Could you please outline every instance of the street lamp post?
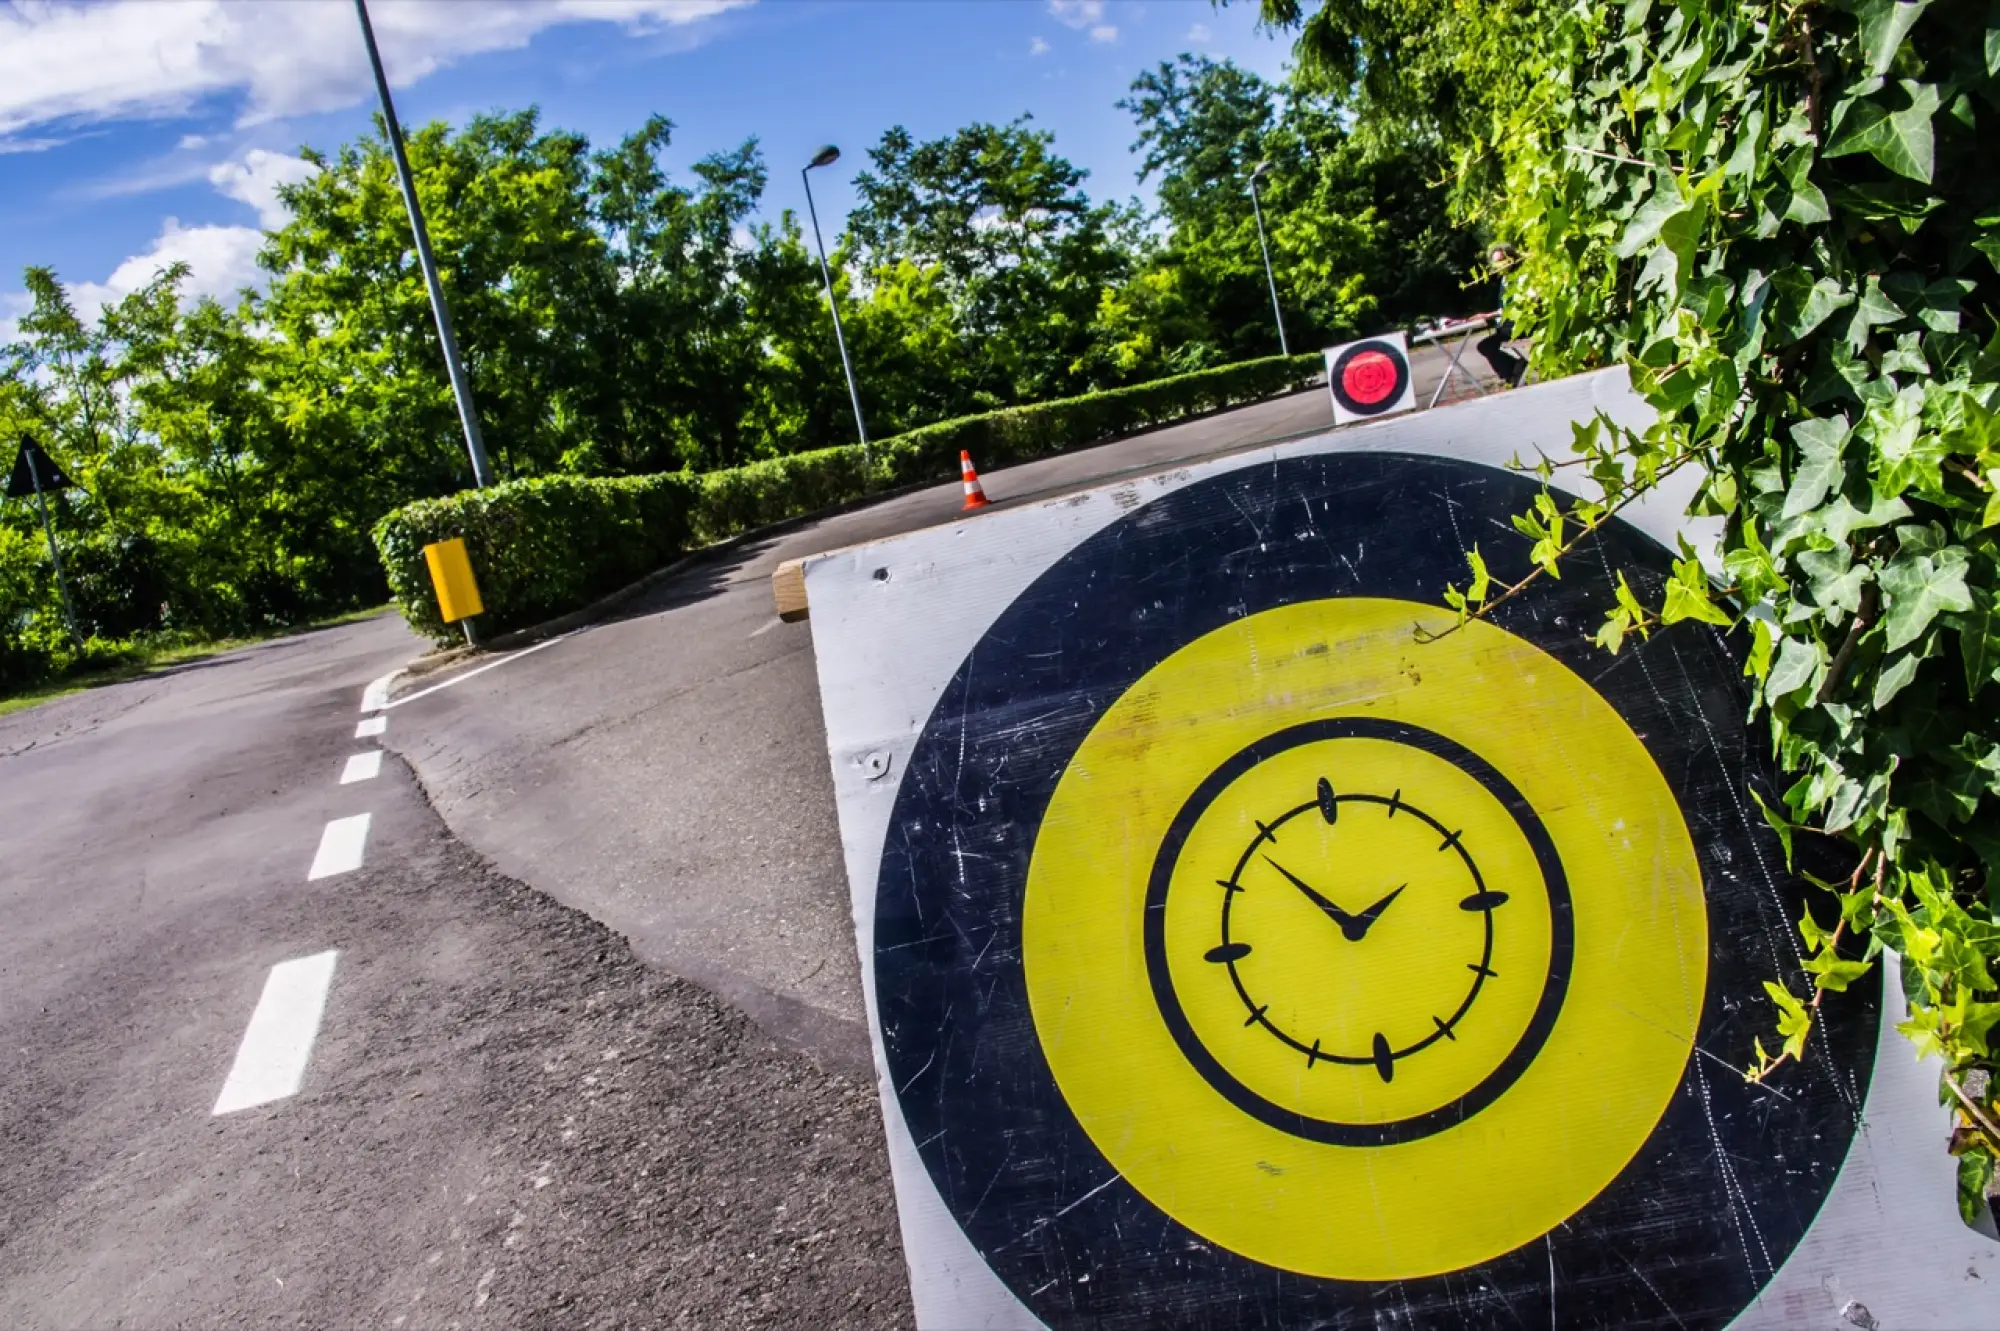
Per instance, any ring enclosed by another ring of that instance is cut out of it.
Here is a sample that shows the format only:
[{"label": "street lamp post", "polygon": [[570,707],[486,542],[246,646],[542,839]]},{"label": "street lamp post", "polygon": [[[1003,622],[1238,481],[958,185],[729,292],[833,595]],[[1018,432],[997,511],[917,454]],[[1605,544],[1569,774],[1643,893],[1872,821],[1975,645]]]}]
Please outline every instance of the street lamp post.
[{"label": "street lamp post", "polygon": [[476,416],[471,386],[462,364],[406,153],[404,142],[364,0],[354,1],[381,104],[389,144],[412,226],[417,257],[427,287],[477,487],[492,485],[495,480],[485,451]]},{"label": "street lamp post", "polygon": [[1281,347],[1281,354],[1290,355],[1263,222],[1257,187],[1257,181],[1269,171],[1270,163],[1266,161],[1258,164],[1249,175],[1249,185],[1262,255]]},{"label": "street lamp post", "polygon": [[838,347],[849,392],[864,460],[868,459],[868,440],[853,369],[845,343],[843,329],[810,188],[809,170],[829,165],[838,160],[839,150],[834,145],[827,145],[818,152],[802,171],[809,212]]}]

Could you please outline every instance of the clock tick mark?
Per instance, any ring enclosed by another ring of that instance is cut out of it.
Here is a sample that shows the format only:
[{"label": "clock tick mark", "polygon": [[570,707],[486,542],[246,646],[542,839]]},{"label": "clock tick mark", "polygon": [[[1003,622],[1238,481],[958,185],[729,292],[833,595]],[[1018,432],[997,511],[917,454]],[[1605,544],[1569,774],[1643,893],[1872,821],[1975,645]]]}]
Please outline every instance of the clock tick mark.
[{"label": "clock tick mark", "polygon": [[1394,1057],[1385,1036],[1379,1032],[1373,1037],[1372,1054],[1375,1067],[1383,1083],[1392,1082],[1394,1073]]},{"label": "clock tick mark", "polygon": [[1399,808],[1404,807],[1400,803],[1400,788],[1396,788],[1388,802],[1388,818],[1393,819]]},{"label": "clock tick mark", "polygon": [[1338,802],[1330,782],[1327,778],[1323,777],[1318,780],[1316,793],[1319,811],[1325,823],[1331,825],[1336,823],[1338,816]]},{"label": "clock tick mark", "polygon": [[1320,1043],[1320,1039],[1316,1037],[1312,1045],[1307,1051],[1307,1065],[1309,1069],[1322,1057]]},{"label": "clock tick mark", "polygon": [[1434,1015],[1432,1019],[1440,1034],[1447,1039],[1455,1042],[1456,1038],[1451,1025]]},{"label": "clock tick mark", "polygon": [[1476,893],[1462,900],[1459,904],[1460,909],[1469,912],[1490,911],[1506,903],[1511,898],[1504,892],[1487,890]]},{"label": "clock tick mark", "polygon": [[1269,839],[1274,845],[1277,839],[1274,828],[1260,820],[1253,820],[1259,829],[1260,839]]},{"label": "clock tick mark", "polygon": [[1498,978],[1498,973],[1479,963],[1467,963],[1467,968],[1480,975],[1487,978]]},{"label": "clock tick mark", "polygon": [[1261,1005],[1253,1008],[1248,1018],[1244,1023],[1246,1028],[1262,1021],[1269,1005]]},{"label": "clock tick mark", "polygon": [[1240,942],[1228,942],[1209,949],[1204,955],[1204,959],[1212,963],[1221,964],[1231,964],[1249,955],[1252,950],[1250,945]]},{"label": "clock tick mark", "polygon": [[1218,886],[1223,887],[1228,893],[1233,894],[1247,890],[1239,884],[1231,880],[1223,879],[1221,880],[1216,880]]},{"label": "clock tick mark", "polygon": [[1449,833],[1437,849],[1441,852],[1448,849],[1459,849],[1463,828]]}]

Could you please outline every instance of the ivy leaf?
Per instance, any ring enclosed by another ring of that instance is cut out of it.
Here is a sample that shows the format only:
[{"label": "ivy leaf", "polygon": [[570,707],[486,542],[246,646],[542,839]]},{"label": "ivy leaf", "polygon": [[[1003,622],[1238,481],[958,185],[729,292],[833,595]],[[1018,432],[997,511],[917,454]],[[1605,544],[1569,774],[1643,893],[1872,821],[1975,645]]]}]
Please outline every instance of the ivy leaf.
[{"label": "ivy leaf", "polygon": [[1768,676],[1772,660],[1775,640],[1770,626],[1760,620],[1753,623],[1751,648],[1747,655],[1744,674],[1762,683]]},{"label": "ivy leaf", "polygon": [[1932,371],[1922,347],[1922,336],[1912,330],[1899,337],[1894,348],[1883,355],[1880,367],[1884,374],[1899,373],[1927,377]]},{"label": "ivy leaf", "polygon": [[[1848,548],[1843,544],[1828,550],[1809,550],[1798,556],[1799,567],[1807,576],[1814,601],[1825,611],[1836,610],[1849,614],[1859,611],[1862,590],[1872,577],[1872,569],[1866,564],[1852,565]],[[1829,622],[1839,623],[1839,616],[1828,614]]]},{"label": "ivy leaf", "polygon": [[1803,1002],[1782,986],[1768,980],[1763,983],[1767,993],[1779,1010],[1777,1025],[1779,1034],[1785,1038],[1781,1053],[1796,1058],[1802,1054],[1805,1041],[1811,1029],[1811,1016]]},{"label": "ivy leaf", "polygon": [[1816,988],[1843,993],[1855,981],[1865,977],[1872,968],[1871,962],[1842,959],[1829,950],[1808,959],[1804,964],[1804,970],[1816,976]]},{"label": "ivy leaf", "polygon": [[1973,604],[1965,583],[1968,561],[1964,548],[1950,546],[1933,554],[1903,550],[1882,570],[1878,580],[1889,606],[1883,622],[1885,635],[1884,650],[1893,652],[1916,640],[1940,612],[1970,610]]},{"label": "ivy leaf", "polygon": [[1692,205],[1682,198],[1675,183],[1669,180],[1662,182],[1633,215],[1615,249],[1616,255],[1621,258],[1632,258],[1658,237],[1669,222],[1692,211]]},{"label": "ivy leaf", "polygon": [[1820,666],[1817,646],[1811,642],[1787,636],[1779,649],[1778,656],[1767,677],[1765,690],[1767,698],[1775,701],[1798,690],[1812,681]]},{"label": "ivy leaf", "polygon": [[1803,146],[1793,152],[1782,170],[1792,195],[1783,215],[1786,220],[1814,226],[1831,220],[1831,212],[1826,195],[1809,178],[1815,155],[1810,148]]},{"label": "ivy leaf", "polygon": [[1910,102],[1905,108],[1891,112],[1871,96],[1855,96],[1839,104],[1834,113],[1835,130],[1824,154],[1830,158],[1866,152],[1894,173],[1928,184],[1933,180],[1935,152],[1931,121],[1941,102],[1935,85],[1899,79],[1898,85]]},{"label": "ivy leaf", "polygon": [[1845,545],[1852,532],[1884,526],[1910,516],[1910,510],[1901,498],[1882,499],[1871,496],[1871,507],[1865,512],[1857,509],[1844,498],[1837,498],[1820,511],[1821,529],[1829,539],[1838,545]]},{"label": "ivy leaf", "polygon": [[1894,663],[1878,674],[1871,701],[1872,708],[1880,712],[1915,676],[1920,660],[1918,653],[1908,652],[1897,657]]},{"label": "ivy leaf", "polygon": [[1996,1022],[2000,1022],[2000,1003],[1966,1001],[1958,1015],[1956,1035],[1960,1041],[1982,1056],[1990,1054],[1989,1033]]},{"label": "ivy leaf", "polygon": [[1968,699],[1976,699],[1982,686],[1989,682],[2000,682],[2000,616],[1991,604],[1978,607],[1963,618],[1958,627],[1960,649],[1965,669]]},{"label": "ivy leaf", "polygon": [[1772,281],[1779,293],[1780,299],[1776,313],[1779,330],[1786,342],[1794,342],[1805,337],[1840,309],[1854,302],[1855,296],[1831,275],[1809,283],[1805,271],[1799,268],[1789,268],[1774,274]]},{"label": "ivy leaf", "polygon": [[1753,787],[1750,793],[1766,823],[1777,836],[1782,846],[1787,867],[1791,867],[1793,856],[1793,833],[1795,825],[1772,808]]},{"label": "ivy leaf", "polygon": [[1803,420],[1793,426],[1791,432],[1802,453],[1781,514],[1786,518],[1796,517],[1818,506],[1829,491],[1837,487],[1843,476],[1842,447],[1853,429],[1843,417]]},{"label": "ivy leaf", "polygon": [[1888,73],[1897,52],[1910,29],[1928,6],[1931,0],[1895,0],[1887,4],[1878,3],[1864,8],[1860,23],[1863,51],[1871,73],[1879,76]]},{"label": "ivy leaf", "polygon": [[1727,627],[1732,623],[1730,616],[1710,600],[1704,579],[1699,581],[1683,576],[1683,564],[1677,562],[1675,575],[1666,583],[1664,605],[1660,616],[1662,623],[1671,624],[1690,619]]},{"label": "ivy leaf", "polygon": [[1880,279],[1872,273],[1866,281],[1850,321],[1848,339],[1850,347],[1858,353],[1868,342],[1870,331],[1875,326],[1894,323],[1904,317],[1904,311],[1884,292]]}]

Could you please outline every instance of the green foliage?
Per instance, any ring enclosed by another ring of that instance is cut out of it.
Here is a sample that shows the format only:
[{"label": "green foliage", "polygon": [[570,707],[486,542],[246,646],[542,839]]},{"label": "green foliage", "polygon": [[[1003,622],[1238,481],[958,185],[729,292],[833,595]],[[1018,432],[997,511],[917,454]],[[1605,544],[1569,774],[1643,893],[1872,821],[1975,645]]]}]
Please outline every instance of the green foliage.
[{"label": "green foliage", "polygon": [[[1346,130],[1340,94],[1271,84],[1232,66],[1185,60],[1135,82],[1130,109],[1166,206],[1158,218],[1087,195],[1085,175],[1032,123],[975,124],[924,142],[893,128],[868,152],[857,207],[829,259],[870,433],[906,437],[868,481],[843,452],[854,426],[818,261],[789,205],[803,200],[789,166],[774,187],[754,139],[668,172],[674,126],[659,116],[602,149],[523,110],[413,128],[409,155],[488,451],[503,482],[562,476],[708,475],[703,532],[726,532],[933,472],[931,449],[973,445],[992,466],[1192,410],[1154,381],[1272,353],[1276,338],[1242,167],[1269,158],[1262,202],[1294,346],[1476,303],[1460,289],[1475,252],[1443,214],[1443,160],[1434,147],[1361,151]],[[450,495],[471,483],[461,428],[388,148],[378,131],[328,152],[301,151],[313,173],[280,192],[288,215],[259,255],[268,283],[233,306],[184,300],[178,267],[102,311],[79,310],[53,271],[31,269],[19,343],[0,352],[0,446],[31,430],[82,484],[51,501],[86,636],[105,642],[253,633],[383,599],[372,530],[394,508]],[[0,513],[0,686],[15,687],[76,666],[34,515],[12,504]],[[521,587],[517,606],[569,603],[595,584],[587,571],[573,585]],[[1055,416],[1004,414],[1022,405],[1095,395]]]},{"label": "green foliage", "polygon": [[441,621],[422,551],[427,544],[454,537],[465,539],[487,611],[480,622],[494,632],[530,624],[578,607],[669,561],[688,547],[692,510],[701,491],[701,481],[681,472],[644,477],[600,478],[557,476],[519,480],[400,507],[378,522],[374,535],[395,601],[415,629],[445,642],[456,632]]},{"label": "green foliage", "polygon": [[946,421],[874,443],[868,452],[852,444],[702,474],[680,473],[624,478],[547,477],[513,482],[400,507],[378,522],[374,537],[396,601],[413,628],[443,642],[455,633],[441,621],[422,554],[425,544],[464,536],[487,611],[480,623],[492,633],[530,625],[578,608],[696,547],[891,488],[955,477],[960,450],[971,450],[981,466],[994,467],[1052,454],[1117,435],[1281,392],[1309,382],[1321,367],[1318,356],[1270,358],[1125,388]]},{"label": "green foliage", "polygon": [[1293,346],[1322,345],[1431,316],[1467,313],[1487,301],[1464,290],[1479,256],[1478,236],[1451,223],[1447,207],[1448,162],[1434,144],[1411,138],[1365,141],[1352,132],[1349,102],[1295,80],[1277,88],[1233,64],[1185,55],[1140,74],[1122,105],[1134,118],[1144,174],[1157,177],[1162,216],[1171,229],[1145,272],[1116,291],[1122,299],[1148,285],[1173,292],[1164,316],[1182,321],[1186,336],[1225,348],[1232,357],[1266,351],[1275,343],[1266,277],[1249,195],[1249,174],[1261,162],[1269,165],[1259,184],[1274,265]]},{"label": "green foliage", "polygon": [[[1498,232],[1518,244],[1524,263],[1508,287],[1512,312],[1546,374],[1624,361],[1660,418],[1643,433],[1593,427],[1578,436],[1584,469],[1605,497],[1584,503],[1547,493],[1528,523],[1547,577],[1607,515],[1685,465],[1706,473],[1696,509],[1726,527],[1718,569],[1685,553],[1658,609],[1621,594],[1598,638],[1614,651],[1625,633],[1685,619],[1739,626],[1773,749],[1790,783],[1766,814],[1790,849],[1807,828],[1838,835],[1858,852],[1852,876],[1826,885],[1839,916],[1831,929],[1804,918],[1802,967],[1770,983],[1782,1048],[1774,1059],[1758,1044],[1750,1076],[1767,1077],[1806,1047],[1820,993],[1853,985],[1885,947],[1900,952],[1913,1014],[1903,1033],[1945,1062],[1946,1099],[1962,1112],[1962,1179],[1989,1179],[1999,1143],[1992,1094],[2000,897],[2000,502],[2000,178],[1991,169],[1991,141],[2000,124],[2000,10],[1987,0],[1811,0],[1778,8],[1748,0],[1585,0],[1556,14],[1521,63],[1532,83],[1511,101],[1484,93],[1489,118],[1464,130],[1462,163],[1497,144],[1506,181],[1490,200]],[[1512,594],[1503,586],[1484,599],[1457,594],[1466,614]]]}]

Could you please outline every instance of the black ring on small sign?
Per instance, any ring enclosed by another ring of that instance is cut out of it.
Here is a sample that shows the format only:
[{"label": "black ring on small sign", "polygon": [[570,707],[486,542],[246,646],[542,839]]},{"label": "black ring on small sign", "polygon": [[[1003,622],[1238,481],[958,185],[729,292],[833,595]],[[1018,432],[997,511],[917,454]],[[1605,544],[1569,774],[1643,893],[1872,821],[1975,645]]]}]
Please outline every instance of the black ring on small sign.
[{"label": "black ring on small sign", "polygon": [[1496,579],[1519,580],[1533,565],[1507,518],[1533,505],[1534,479],[1452,458],[1375,452],[1301,454],[1208,477],[1133,509],[1062,556],[998,616],[939,697],[903,773],[880,863],[874,914],[873,987],[888,1083],[937,1197],[983,1260],[1020,1302],[1052,1328],[1512,1325],[1522,1307],[1547,1305],[1553,1280],[1587,1305],[1591,1325],[1724,1328],[1759,1295],[1818,1214],[1848,1153],[1873,1066],[1880,997],[1873,984],[1825,996],[1803,1066],[1779,1089],[1749,1085],[1731,1065],[1770,1024],[1769,1005],[1744,1000],[1774,974],[1802,985],[1793,930],[1807,893],[1744,788],[1773,797],[1761,739],[1746,728],[1739,653],[1716,631],[1686,622],[1607,656],[1588,640],[1623,572],[1641,599],[1658,600],[1672,568],[1669,552],[1621,520],[1606,524],[1560,580],[1539,579],[1496,611],[1494,621],[1590,681],[1650,753],[1691,828],[1707,899],[1710,957],[1696,1053],[1647,1144],[1597,1197],[1538,1240],[1463,1271],[1380,1284],[1315,1278],[1261,1264],[1207,1242],[1160,1210],[1109,1166],[1065,1101],[1039,1043],[1020,955],[1024,892],[1040,821],[1069,762],[1098,719],[1150,668],[1199,636],[1264,610],[1332,596],[1389,597],[1430,604],[1463,570],[1473,535]]},{"label": "black ring on small sign", "polygon": [[[1344,349],[1329,368],[1328,379],[1331,393],[1344,412],[1364,416],[1383,414],[1392,409],[1402,400],[1409,386],[1411,372],[1406,352],[1394,342],[1381,339],[1372,339],[1352,344]],[[1373,402],[1362,402],[1349,392],[1344,381],[1345,370],[1357,359],[1369,353],[1384,355],[1395,369],[1393,390]]]}]

